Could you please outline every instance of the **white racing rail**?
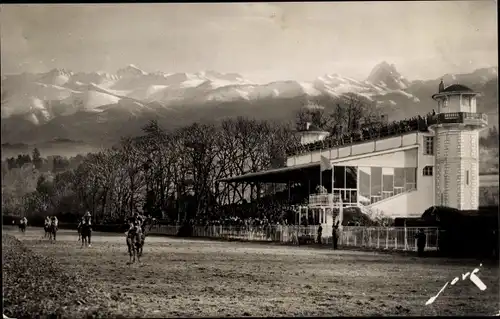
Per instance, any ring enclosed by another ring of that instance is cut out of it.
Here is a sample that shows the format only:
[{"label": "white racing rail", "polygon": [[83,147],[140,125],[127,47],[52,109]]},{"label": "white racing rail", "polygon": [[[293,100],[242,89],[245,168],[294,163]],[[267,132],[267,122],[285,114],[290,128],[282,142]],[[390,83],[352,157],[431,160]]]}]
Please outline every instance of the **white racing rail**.
[{"label": "white racing rail", "polygon": [[[277,242],[285,244],[289,244],[296,243],[299,237],[305,236],[311,238],[317,243],[318,230],[319,226],[280,226],[282,225],[263,227],[265,226],[232,226],[211,225],[207,226],[194,226],[192,235],[193,237],[216,238],[249,241],[260,241]],[[387,250],[417,251],[415,235],[420,227],[373,227],[351,226],[343,226],[339,233],[338,243],[340,246],[351,247],[369,248]],[[437,250],[439,241],[439,232],[438,228],[431,227],[423,228],[426,235],[426,244],[425,249],[429,251]],[[176,235],[180,227],[176,226],[156,225],[151,229],[150,234],[160,234],[174,236]],[[332,226],[327,226],[322,229],[321,243],[325,245],[332,245]]]}]

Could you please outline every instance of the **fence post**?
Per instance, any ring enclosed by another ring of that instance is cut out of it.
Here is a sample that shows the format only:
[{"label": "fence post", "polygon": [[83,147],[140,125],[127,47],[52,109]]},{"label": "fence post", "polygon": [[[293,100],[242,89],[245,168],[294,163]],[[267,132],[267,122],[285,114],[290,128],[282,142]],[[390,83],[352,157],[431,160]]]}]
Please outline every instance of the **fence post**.
[{"label": "fence post", "polygon": [[388,250],[389,246],[388,248],[389,236],[389,231],[387,227],[386,229],[386,250]]},{"label": "fence post", "polygon": [[435,229],[436,233],[436,250],[439,251],[439,228]]},{"label": "fence post", "polygon": [[395,238],[395,248],[393,249],[398,250],[398,245],[397,236],[398,238],[397,234],[397,230],[394,232],[396,233]]},{"label": "fence post", "polygon": [[407,239],[408,241],[407,234],[407,229],[406,224],[405,222],[404,235],[404,249],[405,251],[408,250],[408,244]]},{"label": "fence post", "polygon": [[354,247],[358,246],[357,245],[357,231],[354,237]]},{"label": "fence post", "polygon": [[369,247],[372,248],[372,229],[370,229],[372,228],[368,229],[369,243]]},{"label": "fence post", "polygon": [[428,247],[428,238],[429,234],[428,233],[428,229],[426,229],[426,233],[427,233],[425,237],[426,241],[425,243],[425,247]]},{"label": "fence post", "polygon": [[380,227],[377,227],[377,249],[381,248],[380,247]]}]

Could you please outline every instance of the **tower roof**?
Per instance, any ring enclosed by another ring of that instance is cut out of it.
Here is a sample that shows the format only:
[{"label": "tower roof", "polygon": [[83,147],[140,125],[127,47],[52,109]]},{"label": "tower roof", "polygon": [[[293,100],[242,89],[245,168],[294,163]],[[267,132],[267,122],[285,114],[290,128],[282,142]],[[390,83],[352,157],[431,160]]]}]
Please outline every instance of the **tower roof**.
[{"label": "tower roof", "polygon": [[445,88],[442,92],[464,92],[468,93],[470,92],[474,92],[473,90],[466,86],[459,84],[454,84]]},{"label": "tower roof", "polygon": [[433,100],[434,99],[440,97],[446,96],[452,94],[464,94],[477,95],[478,93],[473,91],[472,89],[466,86],[459,84],[453,84],[442,89],[442,87],[443,83],[441,81],[439,89],[439,93],[432,95]]}]

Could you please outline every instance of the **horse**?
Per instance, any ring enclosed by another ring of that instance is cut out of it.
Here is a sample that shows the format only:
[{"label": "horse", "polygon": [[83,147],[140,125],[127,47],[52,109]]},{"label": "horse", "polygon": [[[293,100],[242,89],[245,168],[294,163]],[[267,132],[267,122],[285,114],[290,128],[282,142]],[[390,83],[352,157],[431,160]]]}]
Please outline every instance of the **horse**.
[{"label": "horse", "polygon": [[81,239],[82,243],[81,249],[84,245],[88,243],[88,247],[91,247],[91,235],[92,231],[91,227],[92,226],[87,223],[84,223],[80,226],[79,231],[79,235],[81,235]]},{"label": "horse", "polygon": [[142,256],[146,235],[146,227],[149,223],[149,227],[147,230],[150,231],[153,225],[156,224],[156,220],[149,217],[144,220],[143,224],[139,228],[137,232],[137,228],[129,229],[126,233],[127,237],[126,240],[128,248],[130,259],[130,263],[135,262],[136,255],[139,262],[140,262],[140,257]]},{"label": "horse", "polygon": [[81,235],[83,223],[85,221],[81,220],[78,224],[77,227],[78,237],[78,241],[82,240],[81,239]]},{"label": "horse", "polygon": [[51,231],[50,229],[51,225],[49,224],[45,224],[44,227],[45,235],[44,233],[44,238],[50,237],[50,231]]},{"label": "horse", "polygon": [[27,226],[25,222],[24,224],[24,221],[21,220],[19,224],[19,231],[23,233],[25,233],[26,227]]},{"label": "horse", "polygon": [[52,241],[56,241],[56,234],[58,229],[54,222],[53,222],[48,226],[49,228],[49,239]]},{"label": "horse", "polygon": [[80,224],[79,223],[77,227],[78,237],[78,241],[82,240],[81,239],[81,231],[82,225]]},{"label": "horse", "polygon": [[140,257],[142,254],[142,247],[144,243],[142,232],[141,230],[135,227],[131,229],[129,229],[126,233],[126,242],[128,247],[129,257],[130,255],[129,263],[135,263],[136,255],[139,263],[140,261]]}]

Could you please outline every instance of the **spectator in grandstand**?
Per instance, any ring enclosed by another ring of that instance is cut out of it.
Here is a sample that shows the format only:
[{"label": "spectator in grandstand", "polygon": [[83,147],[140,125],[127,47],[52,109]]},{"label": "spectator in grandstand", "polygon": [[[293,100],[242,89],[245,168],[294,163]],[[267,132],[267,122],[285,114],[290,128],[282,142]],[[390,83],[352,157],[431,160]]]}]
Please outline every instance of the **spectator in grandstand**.
[{"label": "spectator in grandstand", "polygon": [[424,118],[418,116],[403,120],[390,123],[369,123],[361,125],[361,127],[357,127],[351,131],[347,132],[340,126],[334,126],[331,130],[331,136],[325,140],[320,141],[310,144],[297,146],[299,147],[289,153],[299,154],[327,147],[329,148],[352,143],[360,141],[371,140],[382,137],[391,136],[414,131],[426,131],[430,120],[435,117],[435,110]]},{"label": "spectator in grandstand", "polygon": [[424,231],[421,227],[415,236],[415,237],[417,240],[417,246],[418,256],[423,256],[423,253],[425,248],[426,240],[426,236]]}]

